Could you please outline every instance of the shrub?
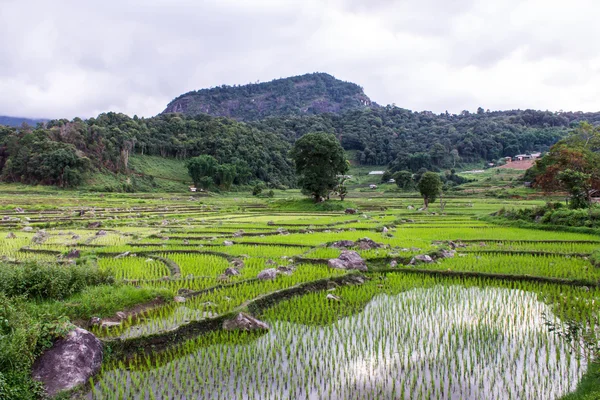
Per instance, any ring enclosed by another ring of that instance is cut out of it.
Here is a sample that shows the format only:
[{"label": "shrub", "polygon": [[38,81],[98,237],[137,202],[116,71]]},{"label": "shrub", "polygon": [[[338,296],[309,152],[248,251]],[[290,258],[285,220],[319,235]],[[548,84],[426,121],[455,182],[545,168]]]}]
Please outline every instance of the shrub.
[{"label": "shrub", "polygon": [[0,265],[0,292],[10,297],[17,296],[24,296],[35,299],[63,299],[80,291],[87,286],[111,283],[115,280],[107,273],[89,265],[60,265],[37,263],[28,263],[20,265]]}]

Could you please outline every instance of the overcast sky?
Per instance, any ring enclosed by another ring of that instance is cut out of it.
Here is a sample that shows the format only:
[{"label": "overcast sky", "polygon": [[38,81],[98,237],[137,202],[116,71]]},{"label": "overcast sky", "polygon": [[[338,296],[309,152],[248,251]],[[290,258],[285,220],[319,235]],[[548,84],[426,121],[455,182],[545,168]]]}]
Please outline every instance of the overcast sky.
[{"label": "overcast sky", "polygon": [[479,106],[491,109],[534,108],[538,109],[600,111],[600,3],[596,0],[504,0],[500,1],[450,0],[241,0],[0,0],[0,115],[56,118],[91,117],[107,110],[152,117],[162,111],[170,100],[184,92],[224,84],[242,84],[313,72],[325,72],[362,86],[373,101],[418,110],[459,112],[464,109],[473,111]]}]

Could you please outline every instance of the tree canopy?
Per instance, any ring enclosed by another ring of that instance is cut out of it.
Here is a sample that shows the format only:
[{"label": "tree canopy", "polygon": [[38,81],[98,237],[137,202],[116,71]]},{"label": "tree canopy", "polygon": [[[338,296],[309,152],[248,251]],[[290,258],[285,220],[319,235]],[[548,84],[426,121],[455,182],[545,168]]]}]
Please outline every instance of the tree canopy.
[{"label": "tree canopy", "polygon": [[301,188],[303,193],[312,197],[317,201],[327,197],[339,184],[339,175],[345,174],[348,169],[348,165],[344,151],[339,142],[334,135],[321,132],[315,133],[308,133],[296,141],[290,153],[291,158],[295,161],[298,183]]},{"label": "tree canopy", "polygon": [[549,191],[566,190],[569,194],[571,208],[584,208],[589,206],[591,202],[591,195],[594,190],[600,190],[600,128],[586,123],[582,123],[564,139],[555,144],[545,156],[538,160],[534,166],[526,173],[526,179],[531,179],[534,186]]},{"label": "tree canopy", "polygon": [[423,174],[418,183],[418,188],[420,193],[424,200],[424,208],[428,208],[429,204],[435,201],[437,197],[440,193],[442,188],[442,183],[439,174],[429,171]]}]

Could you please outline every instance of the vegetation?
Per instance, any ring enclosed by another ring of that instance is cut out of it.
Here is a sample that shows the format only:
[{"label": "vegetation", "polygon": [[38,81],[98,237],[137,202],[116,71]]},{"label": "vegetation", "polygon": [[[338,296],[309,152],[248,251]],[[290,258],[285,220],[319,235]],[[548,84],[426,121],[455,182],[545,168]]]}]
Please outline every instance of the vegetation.
[{"label": "vegetation", "polygon": [[314,73],[304,75],[274,80],[269,82],[243,85],[230,86],[224,85],[212,88],[189,92],[178,97],[169,104],[163,113],[181,113],[191,116],[202,114],[227,117],[244,121],[257,120],[272,116],[284,116],[310,114],[339,113],[348,110],[364,108],[372,103],[363,92],[361,87],[353,83],[341,81],[326,73]]},{"label": "vegetation", "polygon": [[570,207],[574,209],[585,208],[591,205],[593,192],[600,190],[600,128],[586,123],[582,123],[571,132],[568,137],[554,145],[548,154],[536,162],[535,167],[528,171],[527,178],[533,180],[534,185],[548,191],[566,190],[570,196]]},{"label": "vegetation", "polygon": [[442,183],[440,178],[438,174],[431,172],[425,172],[420,179],[418,183],[418,188],[420,193],[423,198],[424,202],[424,208],[427,209],[430,203],[434,202],[441,191],[442,187]]},{"label": "vegetation", "polygon": [[294,145],[290,154],[296,165],[296,172],[298,176],[298,183],[301,188],[303,193],[312,197],[317,202],[321,201],[325,198],[329,198],[331,192],[336,188],[342,199],[347,191],[340,182],[339,176],[345,174],[348,169],[348,164],[346,160],[344,151],[339,143],[333,135],[324,133],[309,133],[300,138]]}]

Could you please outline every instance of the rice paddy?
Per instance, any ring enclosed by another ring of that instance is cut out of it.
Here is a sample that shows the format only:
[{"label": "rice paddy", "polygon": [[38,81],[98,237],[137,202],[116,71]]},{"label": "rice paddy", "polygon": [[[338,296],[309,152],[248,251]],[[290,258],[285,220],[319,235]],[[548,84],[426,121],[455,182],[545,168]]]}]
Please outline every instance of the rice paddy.
[{"label": "rice paddy", "polygon": [[[476,399],[557,399],[575,390],[595,358],[583,350],[579,339],[558,334],[549,327],[577,323],[588,337],[597,337],[600,272],[587,258],[600,247],[600,236],[591,233],[550,231],[499,226],[480,218],[504,207],[531,207],[540,202],[450,198],[443,212],[435,205],[425,213],[408,207],[419,204],[417,198],[353,198],[359,213],[282,211],[262,200],[243,198],[145,198],[123,195],[100,199],[83,197],[77,207],[58,201],[54,208],[43,209],[32,199],[19,221],[1,220],[0,255],[7,265],[32,261],[51,263],[87,263],[113,275],[117,284],[136,289],[156,289],[168,294],[165,300],[122,310],[126,317],[96,315],[107,323],[82,325],[102,339],[109,351],[100,374],[76,395],[88,399]],[[267,332],[223,331],[221,322],[242,312],[249,313],[271,326]],[[369,271],[352,271],[328,267],[328,260],[338,258],[345,248],[356,251],[365,261]],[[358,285],[339,280],[348,276],[362,276]],[[433,262],[411,262],[414,256],[433,256]],[[357,241],[368,237],[377,246],[361,247]],[[275,271],[269,279],[258,278],[265,270]],[[4,208],[6,215],[13,216],[13,210]]]}]

